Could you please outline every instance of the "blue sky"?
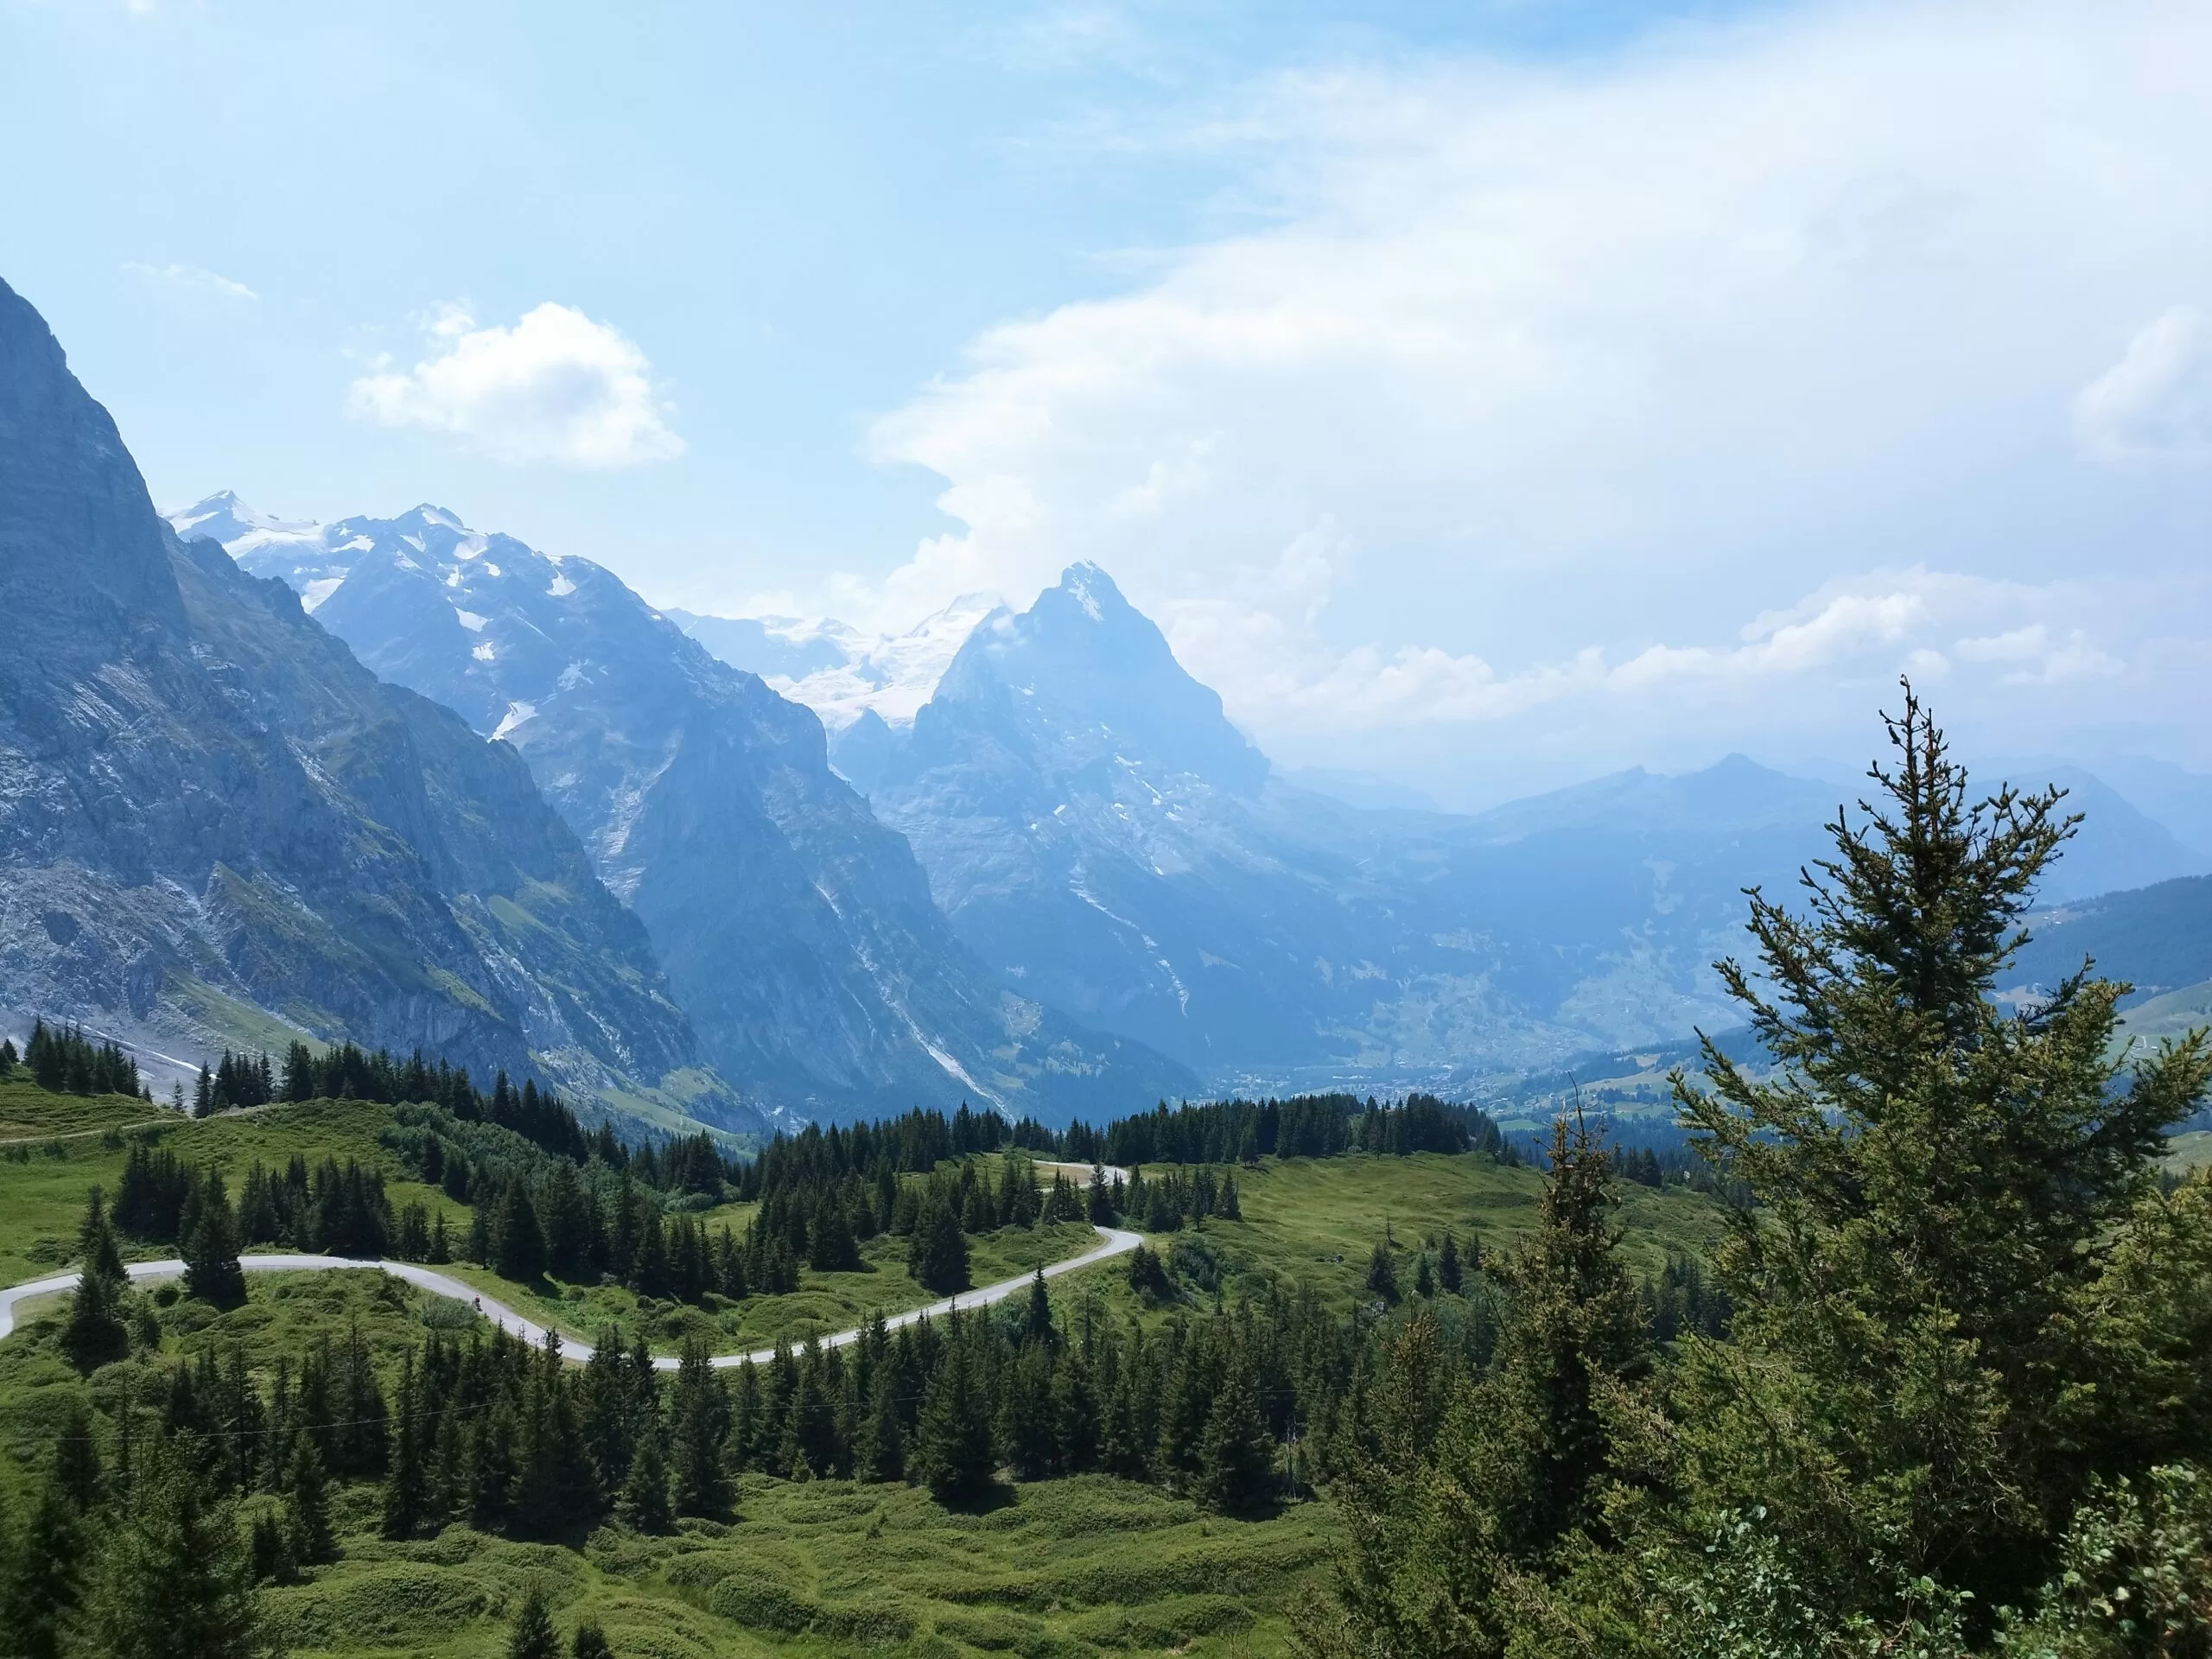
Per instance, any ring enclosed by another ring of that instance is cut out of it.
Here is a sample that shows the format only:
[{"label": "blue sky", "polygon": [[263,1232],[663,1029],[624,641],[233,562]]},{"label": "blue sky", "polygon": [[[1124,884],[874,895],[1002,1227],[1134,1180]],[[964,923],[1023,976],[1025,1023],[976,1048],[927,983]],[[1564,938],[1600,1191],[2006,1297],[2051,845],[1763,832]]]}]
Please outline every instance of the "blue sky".
[{"label": "blue sky", "polygon": [[267,512],[324,518],[431,500],[552,550],[599,558],[660,603],[823,613],[896,630],[973,588],[1023,601],[1070,558],[1097,558],[1278,756],[1379,769],[1467,799],[1629,764],[1692,765],[1737,747],[1785,761],[1858,752],[1884,685],[1912,671],[1984,747],[2143,752],[2212,766],[2202,721],[2212,631],[2212,40],[2200,9],[2120,0],[2110,6],[1281,5],[804,8],[0,3],[0,273],[42,308],[168,506],[226,486]]}]

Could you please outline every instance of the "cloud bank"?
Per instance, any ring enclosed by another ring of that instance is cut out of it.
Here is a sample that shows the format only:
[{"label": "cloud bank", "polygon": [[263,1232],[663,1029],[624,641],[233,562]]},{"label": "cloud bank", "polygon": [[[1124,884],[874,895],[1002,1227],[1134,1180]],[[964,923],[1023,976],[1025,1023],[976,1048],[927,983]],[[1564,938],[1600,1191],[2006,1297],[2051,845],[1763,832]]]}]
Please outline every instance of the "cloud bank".
[{"label": "cloud bank", "polygon": [[464,307],[443,306],[428,325],[429,353],[406,372],[381,368],[353,382],[347,403],[350,414],[389,427],[415,426],[454,435],[479,452],[511,463],[546,463],[590,469],[621,468],[678,457],[685,445],[667,423],[671,410],[657,392],[645,353],[611,324],[594,322],[578,309],[548,302],[524,314],[513,326],[479,327]]},{"label": "cloud bank", "polygon": [[1173,254],[1144,287],[998,326],[872,433],[873,454],[942,475],[941,507],[960,523],[884,578],[832,584],[853,620],[893,627],[967,591],[1033,592],[1075,557],[1104,563],[1263,742],[1328,760],[1327,735],[1476,725],[1490,753],[1598,727],[1625,746],[1660,731],[1706,741],[1745,725],[1810,734],[1865,727],[1879,686],[1912,668],[1997,722],[2116,722],[2199,683],[2188,662],[2212,632],[2201,584],[2212,367],[2212,12],[2157,1],[2004,6],[1836,5],[1661,36],[1606,60],[1546,68],[1482,60],[1286,75],[1192,118],[1174,141],[1237,160],[1268,222]]}]

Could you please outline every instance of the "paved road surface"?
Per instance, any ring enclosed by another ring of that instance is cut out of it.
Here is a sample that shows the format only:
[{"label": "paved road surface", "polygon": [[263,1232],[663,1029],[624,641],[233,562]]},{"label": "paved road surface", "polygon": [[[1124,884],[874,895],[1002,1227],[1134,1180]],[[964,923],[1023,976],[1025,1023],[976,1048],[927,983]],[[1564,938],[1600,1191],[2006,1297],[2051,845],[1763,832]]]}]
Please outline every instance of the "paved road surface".
[{"label": "paved road surface", "polygon": [[[469,1302],[498,1327],[534,1345],[544,1343],[544,1330],[470,1286],[422,1264],[381,1259],[355,1259],[308,1254],[243,1255],[240,1265],[248,1272],[375,1268],[438,1295]],[[1027,1274],[885,1319],[887,1326],[895,1329],[927,1317],[940,1317],[957,1306],[976,1307],[998,1302],[1026,1288],[1032,1281]],[[0,1339],[13,1332],[16,1304],[35,1298],[74,1291],[79,1275],[71,1271],[0,1290]],[[1095,1229],[1103,1242],[1081,1255],[1045,1266],[1042,1272],[1050,1279],[1135,1249],[1141,1241],[1136,1233],[1102,1226]],[[182,1276],[185,1264],[179,1259],[128,1264],[127,1272],[134,1281],[148,1282]],[[748,1359],[764,1363],[772,1357],[772,1348],[750,1353],[715,1356],[711,1362],[717,1368],[735,1367]],[[589,1360],[594,1351],[588,1344],[563,1337],[563,1355],[579,1363]],[[856,1328],[820,1338],[825,1346],[841,1346],[857,1339],[861,1332]],[[657,1370],[675,1370],[678,1363],[674,1357],[656,1357]]]}]

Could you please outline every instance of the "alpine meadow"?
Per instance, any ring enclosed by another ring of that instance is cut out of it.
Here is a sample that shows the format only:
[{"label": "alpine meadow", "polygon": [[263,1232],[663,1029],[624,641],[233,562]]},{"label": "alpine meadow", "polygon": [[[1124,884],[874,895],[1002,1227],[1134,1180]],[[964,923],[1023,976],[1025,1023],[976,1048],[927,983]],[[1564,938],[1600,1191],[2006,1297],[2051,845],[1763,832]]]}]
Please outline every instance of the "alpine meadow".
[{"label": "alpine meadow", "polygon": [[0,2],[0,1659],[2212,1659],[2212,20],[2171,0],[1671,0],[1494,6],[1087,3],[807,9]]}]

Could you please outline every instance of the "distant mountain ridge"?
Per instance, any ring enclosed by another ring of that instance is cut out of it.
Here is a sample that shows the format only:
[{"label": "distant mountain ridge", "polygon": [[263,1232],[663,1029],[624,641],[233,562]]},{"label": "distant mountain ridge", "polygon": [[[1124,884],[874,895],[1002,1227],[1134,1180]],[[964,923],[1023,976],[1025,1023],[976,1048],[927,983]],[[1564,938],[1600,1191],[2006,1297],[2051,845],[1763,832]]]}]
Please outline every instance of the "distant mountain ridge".
[{"label": "distant mountain ridge", "polygon": [[215,536],[248,570],[283,579],[376,671],[455,709],[480,733],[511,743],[591,854],[602,879],[643,920],[709,1057],[752,1098],[804,1116],[840,1116],[965,1099],[1049,1118],[1123,1109],[1196,1086],[1192,1074],[1125,1039],[1091,1033],[1000,980],[961,943],[936,906],[910,849],[831,769],[817,715],[722,662],[590,560],[544,555],[509,537],[471,531],[454,513],[425,505],[391,519],[350,518],[326,526],[288,524],[256,516],[224,493],[175,515],[184,534]]},{"label": "distant mountain ridge", "polygon": [[94,1021],[175,1047],[272,1046],[300,1033],[405,1051],[419,1045],[479,1071],[532,1071],[601,1105],[673,1122],[684,1111],[735,1129],[760,1124],[700,1060],[694,1031],[668,992],[643,927],[599,882],[575,837],[541,799],[521,761],[427,699],[378,681],[278,583],[255,580],[205,542],[186,547],[156,512],[112,421],[70,373],[60,346],[32,307],[0,283],[0,613],[10,618],[8,650],[0,653],[0,1007]]},{"label": "distant mountain ridge", "polygon": [[[1744,887],[1789,895],[1848,791],[1774,772],[1739,755],[1677,778],[1635,770],[1467,817],[1400,808],[1364,810],[1279,778],[1102,569],[1077,564],[1023,613],[1001,608],[976,626],[908,728],[865,715],[831,740],[836,764],[913,843],[939,902],[980,955],[1044,999],[1185,1060],[1221,1087],[1391,1086],[1559,1062],[1586,1051],[1671,1040],[1735,1017],[1709,964],[1743,949]],[[2116,798],[2098,800],[2092,823],[2053,879],[2054,897],[2191,867],[2190,851]]]}]

